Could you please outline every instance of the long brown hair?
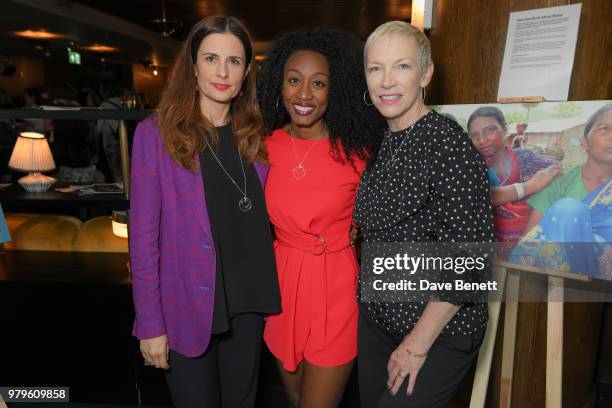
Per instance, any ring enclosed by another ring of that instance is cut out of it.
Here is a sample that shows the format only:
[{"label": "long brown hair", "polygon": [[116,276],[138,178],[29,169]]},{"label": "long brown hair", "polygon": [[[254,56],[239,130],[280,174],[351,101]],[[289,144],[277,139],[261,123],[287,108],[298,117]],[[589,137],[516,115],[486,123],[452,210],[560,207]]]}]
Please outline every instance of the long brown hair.
[{"label": "long brown hair", "polygon": [[[218,144],[218,136],[212,123],[205,118],[200,111],[194,66],[197,59],[197,52],[203,39],[212,33],[231,33],[241,41],[245,51],[245,70],[251,65],[253,58],[252,43],[247,30],[236,18],[228,16],[210,16],[201,20],[193,26],[184,43],[163,91],[158,107],[159,111],[158,124],[166,152],[182,167],[193,171],[197,170],[195,155],[201,153],[206,147],[206,139],[213,147]],[[263,132],[262,119],[256,96],[256,68],[252,67],[243,82],[240,95],[232,101],[230,110],[235,142],[242,157],[249,162],[256,160],[265,161],[266,157],[262,142]]]}]

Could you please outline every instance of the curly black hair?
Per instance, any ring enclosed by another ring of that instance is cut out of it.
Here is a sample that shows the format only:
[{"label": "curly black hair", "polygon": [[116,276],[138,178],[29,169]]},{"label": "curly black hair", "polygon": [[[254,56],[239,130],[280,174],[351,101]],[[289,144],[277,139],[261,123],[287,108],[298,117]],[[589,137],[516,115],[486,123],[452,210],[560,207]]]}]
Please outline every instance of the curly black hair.
[{"label": "curly black hair", "polygon": [[353,35],[343,31],[328,29],[320,29],[309,31],[294,31],[285,34],[278,39],[270,51],[257,79],[257,94],[264,120],[264,128],[268,134],[290,122],[290,116],[286,111],[281,98],[284,68],[287,61],[294,52],[301,50],[317,51],[326,57],[329,67],[330,74],[328,98],[328,105],[324,118],[331,144],[331,155],[337,162],[344,162],[338,148],[341,145],[345,155],[354,168],[354,156],[367,162],[376,156],[382,137],[385,124],[382,117],[373,106],[365,105],[363,95],[367,88],[365,78],[363,60],[363,44]]}]

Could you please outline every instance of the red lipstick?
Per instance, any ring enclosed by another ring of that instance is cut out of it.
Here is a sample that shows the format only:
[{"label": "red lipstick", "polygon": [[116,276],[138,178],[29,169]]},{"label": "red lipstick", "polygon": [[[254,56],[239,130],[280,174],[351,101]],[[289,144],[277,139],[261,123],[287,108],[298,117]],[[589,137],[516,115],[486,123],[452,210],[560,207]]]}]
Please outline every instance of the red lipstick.
[{"label": "red lipstick", "polygon": [[217,83],[212,83],[213,86],[217,89],[221,91],[225,91],[225,90],[229,89],[230,85]]}]

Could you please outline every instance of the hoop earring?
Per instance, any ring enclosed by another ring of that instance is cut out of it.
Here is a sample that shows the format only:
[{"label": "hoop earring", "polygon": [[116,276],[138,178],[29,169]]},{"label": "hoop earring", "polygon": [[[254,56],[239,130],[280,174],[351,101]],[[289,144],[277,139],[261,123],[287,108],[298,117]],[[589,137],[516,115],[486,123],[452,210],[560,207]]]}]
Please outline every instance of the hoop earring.
[{"label": "hoop earring", "polygon": [[276,113],[279,115],[283,114],[279,111],[279,100],[282,95],[282,93],[279,95],[278,96],[276,100]]},{"label": "hoop earring", "polygon": [[422,87],[421,90],[422,101],[425,102],[426,94],[426,88],[424,87]]},{"label": "hoop earring", "polygon": [[367,90],[365,91],[364,92],[363,97],[363,101],[366,106],[373,106],[373,103],[372,102],[368,103],[366,99],[366,94],[368,94],[368,90]]}]

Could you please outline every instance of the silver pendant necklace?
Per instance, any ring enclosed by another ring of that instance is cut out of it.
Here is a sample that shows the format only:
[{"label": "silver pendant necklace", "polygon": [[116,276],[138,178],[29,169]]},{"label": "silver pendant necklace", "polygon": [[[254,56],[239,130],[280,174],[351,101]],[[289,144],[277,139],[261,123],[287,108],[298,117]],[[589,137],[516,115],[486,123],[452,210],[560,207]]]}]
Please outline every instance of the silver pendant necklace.
[{"label": "silver pendant necklace", "polygon": [[390,159],[387,163],[386,168],[395,163],[395,158],[398,153],[406,140],[407,140],[415,127],[422,110],[422,107],[420,107],[411,118],[410,121],[412,124],[407,131],[403,136],[403,138],[394,153],[393,150],[391,140],[391,135],[392,133],[390,129],[387,129],[385,137],[389,140],[389,147],[391,155]]},{"label": "silver pendant necklace", "polygon": [[244,180],[244,190],[239,187],[239,186],[233,178],[225,168],[209,144],[207,139],[205,139],[208,148],[216,161],[227,176],[234,185],[240,192],[244,196],[239,200],[238,205],[239,209],[245,213],[251,210],[253,206],[251,199],[247,197],[247,187],[246,176],[242,159],[238,150],[238,157],[240,162]]},{"label": "silver pendant necklace", "polygon": [[371,182],[378,164],[386,176],[383,183],[382,191],[386,192],[389,185],[388,183],[391,178],[391,169],[394,164],[395,166],[396,157],[400,151],[404,143],[410,136],[416,126],[416,120],[409,128],[405,129],[402,139],[394,151],[391,139],[391,130],[388,128],[386,129],[382,145],[378,154],[381,155],[385,149],[385,145],[388,145],[388,160],[379,162],[381,164],[375,163],[374,164],[373,168],[369,170],[367,176],[365,172],[362,176],[363,183],[367,196],[371,195],[372,192],[370,188]]},{"label": "silver pendant necklace", "polygon": [[386,163],[385,168],[388,168],[395,163],[395,160],[397,155],[401,149],[404,143],[409,137],[413,130],[415,126],[414,123],[404,135],[402,139],[394,153],[391,141],[391,131],[387,130],[385,139],[388,140],[389,148],[391,156],[388,162]]},{"label": "silver pendant necklace", "polygon": [[304,178],[306,175],[306,171],[303,165],[304,162],[310,153],[317,144],[324,136],[326,130],[325,128],[320,138],[315,141],[308,150],[304,156],[301,160],[299,160],[296,149],[291,124],[289,126],[289,132],[292,144],[293,152],[297,163],[296,167],[293,168],[292,173],[293,177],[298,180]]}]

